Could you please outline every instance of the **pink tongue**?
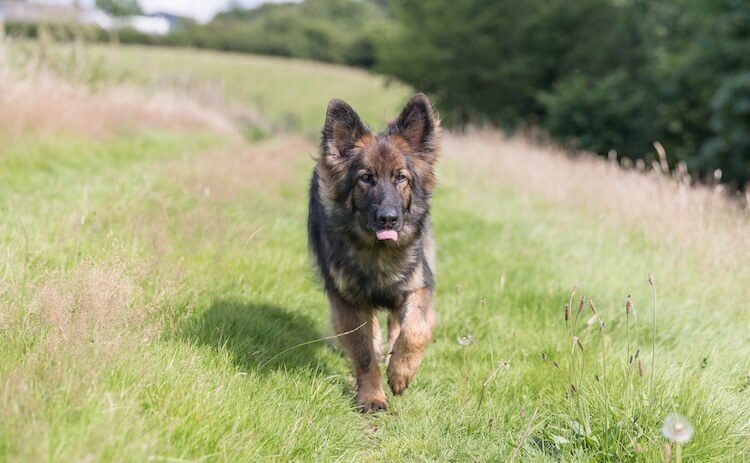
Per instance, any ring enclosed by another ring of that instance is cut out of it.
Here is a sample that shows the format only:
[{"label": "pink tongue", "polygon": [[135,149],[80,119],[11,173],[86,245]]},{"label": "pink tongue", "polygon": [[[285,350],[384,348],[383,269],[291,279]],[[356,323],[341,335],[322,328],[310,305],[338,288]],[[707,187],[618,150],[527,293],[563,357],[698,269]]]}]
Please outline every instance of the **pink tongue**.
[{"label": "pink tongue", "polygon": [[376,236],[378,240],[390,240],[397,241],[398,237],[398,232],[394,230],[380,230],[376,232]]}]

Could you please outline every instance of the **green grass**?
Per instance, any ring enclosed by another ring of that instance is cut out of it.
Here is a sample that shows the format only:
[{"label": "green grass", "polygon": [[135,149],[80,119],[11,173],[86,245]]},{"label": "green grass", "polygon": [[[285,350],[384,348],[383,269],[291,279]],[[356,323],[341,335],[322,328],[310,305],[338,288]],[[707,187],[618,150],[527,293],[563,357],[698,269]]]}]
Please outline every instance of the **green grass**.
[{"label": "green grass", "polygon": [[[366,416],[355,411],[350,365],[333,343],[319,342],[286,351],[297,344],[329,335],[327,304],[311,269],[305,239],[306,187],[314,145],[284,135],[253,144],[239,144],[216,135],[136,131],[98,140],[69,135],[43,138],[31,134],[7,137],[0,156],[0,254],[4,261],[0,296],[0,461],[507,461],[515,452],[517,461],[658,461],[662,453],[661,422],[672,411],[686,416],[695,427],[694,439],[682,448],[683,461],[747,461],[750,444],[750,356],[747,272],[736,255],[730,272],[707,272],[700,253],[688,249],[678,254],[668,238],[647,235],[639,228],[600,220],[598,215],[516,190],[501,182],[502,173],[485,171],[448,152],[439,167],[440,184],[433,213],[438,243],[437,304],[439,325],[417,377],[403,397],[389,397],[389,412]],[[313,64],[199,52],[189,72],[227,74],[227,92],[250,98],[241,88],[241,76],[269,62],[276,76],[306,69],[309,74],[341,75],[338,85],[372,105],[367,114],[390,116],[397,98],[372,98],[382,82],[359,73]],[[302,76],[293,98],[307,128],[319,124],[332,83]],[[586,307],[574,329],[586,352],[575,350],[562,313],[575,283],[580,293],[594,300],[606,327],[584,327],[591,312]],[[183,65],[167,53],[192,60],[192,52],[121,47],[126,63],[148,62],[174,71]],[[646,274],[654,273],[658,295],[654,386],[650,393],[652,295]],[[289,101],[282,86],[267,84],[264,96],[269,114],[282,114]],[[632,352],[639,348],[645,377],[627,364],[628,330]],[[631,293],[639,323],[626,326],[624,302]],[[470,334],[475,341],[464,348],[456,338]]]}]

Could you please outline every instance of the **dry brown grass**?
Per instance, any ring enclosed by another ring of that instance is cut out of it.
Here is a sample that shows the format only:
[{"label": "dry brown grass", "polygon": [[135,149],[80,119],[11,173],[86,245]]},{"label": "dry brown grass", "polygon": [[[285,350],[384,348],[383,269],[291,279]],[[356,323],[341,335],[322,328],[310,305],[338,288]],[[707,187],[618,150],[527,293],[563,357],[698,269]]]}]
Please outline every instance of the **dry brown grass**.
[{"label": "dry brown grass", "polygon": [[85,260],[76,266],[70,274],[41,278],[39,282],[25,287],[21,284],[9,285],[4,292],[6,303],[1,312],[5,328],[12,333],[34,334],[40,340],[27,353],[25,365],[19,371],[33,370],[37,366],[49,366],[61,359],[86,353],[91,366],[109,361],[123,346],[136,345],[154,338],[159,334],[159,319],[154,314],[159,302],[158,298],[152,301],[145,301],[136,283],[137,275],[127,269],[124,263],[117,261],[101,263]]},{"label": "dry brown grass", "polygon": [[53,349],[80,347],[88,343],[101,347],[116,345],[125,333],[131,332],[134,325],[139,326],[143,323],[146,313],[133,307],[135,288],[132,280],[120,265],[101,266],[88,262],[82,262],[69,278],[58,278],[49,280],[36,289],[34,299],[31,305],[33,312],[39,313],[42,321],[48,328],[47,340],[54,343]]},{"label": "dry brown grass", "polygon": [[[143,348],[160,335],[160,322],[155,313],[161,298],[146,300],[136,282],[138,278],[119,259],[100,264],[85,259],[68,274],[47,277],[26,288],[6,286],[3,301],[18,301],[0,307],[9,346],[24,346],[22,358],[8,359],[9,365],[0,365],[4,380],[0,385],[0,421],[17,431],[13,444],[18,447],[12,449],[19,461],[47,461],[56,450],[50,441],[58,424],[49,418],[54,412],[56,402],[66,404],[69,419],[74,420],[77,412],[83,407],[108,408],[112,415],[116,398],[107,389],[106,378],[128,361],[143,356]],[[96,440],[106,437],[106,427],[88,444],[93,448]]]},{"label": "dry brown grass", "polygon": [[691,248],[700,252],[707,261],[718,266],[731,262],[738,263],[736,257],[750,255],[750,218],[746,209],[736,200],[727,196],[721,186],[692,185],[687,174],[666,174],[660,168],[644,169],[622,167],[617,163],[589,153],[573,154],[556,147],[539,145],[522,136],[507,138],[502,133],[491,130],[474,130],[463,134],[445,134],[444,139],[444,152],[447,161],[461,164],[461,170],[474,176],[477,181],[486,181],[489,175],[497,185],[508,185],[520,194],[540,196],[554,204],[565,205],[566,209],[575,208],[600,215],[607,220],[635,227],[659,242],[675,246],[680,249]]},{"label": "dry brown grass", "polygon": [[29,65],[23,75],[10,71],[0,55],[0,130],[8,134],[15,134],[31,131],[35,133],[50,134],[69,132],[100,138],[105,137],[115,132],[135,128],[155,128],[186,131],[199,129],[230,133],[235,131],[233,123],[222,111],[198,103],[189,97],[178,93],[161,90],[157,93],[150,93],[132,86],[115,86],[95,91],[90,90],[81,85],[66,81],[42,69]]},{"label": "dry brown grass", "polygon": [[244,144],[210,151],[190,159],[175,161],[166,167],[167,171],[172,172],[190,192],[218,199],[230,199],[249,189],[267,188],[271,191],[286,183],[294,181],[300,169],[298,167],[307,163],[312,170],[311,156],[315,153],[315,146],[308,140],[300,136],[282,135],[251,145]]}]

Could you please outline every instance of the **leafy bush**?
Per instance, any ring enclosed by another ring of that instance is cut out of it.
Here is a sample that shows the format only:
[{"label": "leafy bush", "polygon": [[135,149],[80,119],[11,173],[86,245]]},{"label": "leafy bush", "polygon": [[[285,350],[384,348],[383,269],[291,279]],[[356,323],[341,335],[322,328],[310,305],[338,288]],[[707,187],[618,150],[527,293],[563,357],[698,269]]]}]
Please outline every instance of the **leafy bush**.
[{"label": "leafy bush", "polygon": [[144,14],[137,0],[96,0],[95,4],[99,8],[110,13],[111,14],[117,16],[123,16]]},{"label": "leafy bush", "polygon": [[712,116],[710,120],[710,125],[715,134],[703,145],[699,156],[695,158],[695,165],[713,166],[728,174],[728,180],[746,179],[750,177],[750,118],[750,72],[744,72],[737,75],[726,78],[716,93],[711,103]]},{"label": "leafy bush", "polygon": [[[59,41],[72,41],[79,37],[88,40],[104,41],[109,40],[109,33],[97,26],[72,23],[51,23],[43,26],[50,38]],[[42,26],[36,23],[16,22],[11,21],[5,24],[6,34],[13,37],[38,38]]]},{"label": "leafy bush", "polygon": [[651,144],[658,139],[666,148],[672,163],[683,160],[695,171],[707,173],[721,167],[725,178],[742,183],[750,180],[750,147],[745,141],[749,122],[744,108],[746,76],[750,69],[750,3],[739,0],[670,0],[651,3],[643,0],[583,0],[576,2],[561,0],[498,1],[466,0],[392,0],[392,10],[399,27],[376,41],[377,69],[400,78],[437,98],[446,122],[460,125],[472,121],[488,121],[507,128],[539,126],[561,141],[606,155],[612,148],[622,155],[634,158],[653,157]]},{"label": "leafy bush", "polygon": [[626,70],[620,69],[600,79],[594,79],[578,74],[567,77],[558,82],[549,93],[540,94],[539,99],[545,110],[543,122],[550,134],[574,147],[583,147],[601,153],[606,153],[614,147],[619,147],[625,153],[643,153],[648,150],[656,134],[652,125],[653,115],[645,113],[648,107],[647,94]]},{"label": "leafy bush", "polygon": [[165,38],[165,43],[175,45],[186,45],[223,50],[295,57],[369,67],[375,63],[373,42],[378,30],[385,26],[385,11],[372,2],[345,0],[308,0],[300,3],[265,4],[252,10],[234,9],[218,15],[207,25],[196,25],[176,31]]}]

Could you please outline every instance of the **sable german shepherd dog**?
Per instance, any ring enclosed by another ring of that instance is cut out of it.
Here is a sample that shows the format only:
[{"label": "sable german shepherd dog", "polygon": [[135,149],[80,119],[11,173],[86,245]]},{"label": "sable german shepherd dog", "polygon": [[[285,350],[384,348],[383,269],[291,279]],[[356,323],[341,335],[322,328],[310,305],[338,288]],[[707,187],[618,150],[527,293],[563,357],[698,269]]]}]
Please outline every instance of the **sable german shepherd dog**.
[{"label": "sable german shepherd dog", "polygon": [[309,246],[314,257],[330,304],[332,323],[342,345],[353,363],[357,384],[357,404],[362,411],[386,410],[386,403],[378,363],[384,356],[376,309],[388,309],[388,340],[387,377],[393,395],[401,394],[410,383],[420,363],[436,321],[433,303],[434,239],[429,217],[429,201],[436,185],[433,167],[439,155],[439,120],[426,96],[418,93],[408,102],[398,118],[379,133],[373,132],[347,103],[334,99],[328,105],[318,161],[311,179],[308,224]]}]

